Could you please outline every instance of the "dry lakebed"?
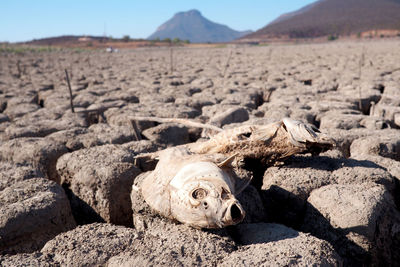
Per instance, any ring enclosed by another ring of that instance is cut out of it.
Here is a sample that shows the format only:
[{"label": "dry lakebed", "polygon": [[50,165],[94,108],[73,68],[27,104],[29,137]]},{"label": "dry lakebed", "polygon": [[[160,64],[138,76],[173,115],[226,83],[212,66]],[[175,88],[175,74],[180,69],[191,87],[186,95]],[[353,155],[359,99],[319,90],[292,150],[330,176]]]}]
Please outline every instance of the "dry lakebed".
[{"label": "dry lakebed", "polygon": [[[84,51],[67,50],[14,53],[0,53],[0,266],[372,266],[400,266],[400,39],[368,41],[338,41],[321,44],[273,45],[265,46],[228,45],[211,48],[175,47],[171,48],[141,48],[108,53],[102,50]],[[141,183],[142,174],[155,168],[154,164],[137,159],[143,154],[206,139],[213,131],[175,122],[155,121],[139,117],[184,119],[227,129],[247,125],[264,125],[287,117],[311,124],[335,140],[335,148],[317,155],[305,154],[295,155],[278,164],[254,167],[252,183],[236,197],[247,214],[240,224],[218,229],[198,229],[165,218],[153,212],[143,198],[132,189]]]}]

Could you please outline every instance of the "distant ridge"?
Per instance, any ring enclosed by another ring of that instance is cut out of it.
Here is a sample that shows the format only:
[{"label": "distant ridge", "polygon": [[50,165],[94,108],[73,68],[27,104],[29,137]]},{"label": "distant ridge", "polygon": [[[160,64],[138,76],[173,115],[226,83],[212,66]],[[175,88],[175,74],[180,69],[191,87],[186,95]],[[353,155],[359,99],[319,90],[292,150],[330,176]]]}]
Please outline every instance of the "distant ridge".
[{"label": "distant ridge", "polygon": [[100,36],[80,35],[65,35],[61,36],[51,37],[36,39],[29,41],[16,43],[16,44],[25,45],[42,46],[64,48],[79,48],[90,49],[109,48],[118,49],[129,48],[129,49],[141,47],[158,46],[170,46],[170,44],[166,42],[153,42],[141,39],[132,39],[125,36],[121,38],[116,38]]},{"label": "distant ridge", "polygon": [[65,35],[61,36],[51,37],[36,39],[23,43],[34,45],[63,45],[67,43],[72,43],[88,41],[95,41],[93,40],[106,42],[111,40],[111,38],[99,36],[86,36],[80,35],[82,36],[68,35]]},{"label": "distant ridge", "polygon": [[367,33],[383,31],[395,35],[400,32],[400,0],[321,0],[304,7],[294,12],[288,13],[281,16],[263,28],[242,38],[242,40],[265,40],[277,38],[287,39],[306,38],[316,38],[326,36],[340,36],[359,35]]},{"label": "distant ridge", "polygon": [[252,31],[236,31],[224,25],[212,22],[204,17],[202,15],[198,10],[188,10],[190,11],[176,13],[172,18],[160,26],[158,28],[153,34],[148,37],[149,40],[170,38],[171,39],[178,38],[182,40],[188,40],[191,42],[199,43],[214,42],[229,42],[248,34]]}]

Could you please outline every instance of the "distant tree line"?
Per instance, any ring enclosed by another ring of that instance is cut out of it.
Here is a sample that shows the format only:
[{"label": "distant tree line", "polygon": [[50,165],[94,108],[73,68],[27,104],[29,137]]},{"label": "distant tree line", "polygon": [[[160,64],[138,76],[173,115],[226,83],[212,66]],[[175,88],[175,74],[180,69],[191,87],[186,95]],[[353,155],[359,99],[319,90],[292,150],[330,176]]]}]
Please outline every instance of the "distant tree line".
[{"label": "distant tree line", "polygon": [[179,38],[172,38],[174,39],[169,38],[165,38],[161,40],[159,37],[156,38],[151,41],[158,42],[162,42],[178,44],[181,43],[189,44],[191,42],[188,40],[182,40]]},{"label": "distant tree line", "polygon": [[[190,42],[190,40],[182,40],[179,38],[172,38],[174,39],[168,38],[161,39],[158,37],[150,41],[155,42],[162,42],[174,44],[189,44]],[[106,38],[108,41],[117,42],[122,40],[123,42],[140,41],[146,41],[146,40],[141,38],[139,39],[133,39],[128,35],[123,35],[122,39],[114,38],[111,36],[110,36]]]}]

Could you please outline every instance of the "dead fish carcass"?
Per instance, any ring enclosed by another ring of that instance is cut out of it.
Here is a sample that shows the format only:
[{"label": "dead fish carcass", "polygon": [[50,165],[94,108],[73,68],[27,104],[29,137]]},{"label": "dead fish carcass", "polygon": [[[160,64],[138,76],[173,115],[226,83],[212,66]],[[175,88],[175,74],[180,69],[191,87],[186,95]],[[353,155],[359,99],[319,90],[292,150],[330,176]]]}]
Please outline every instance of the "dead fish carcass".
[{"label": "dead fish carcass", "polygon": [[153,171],[146,173],[140,189],[144,199],[152,209],[163,216],[197,228],[220,228],[239,223],[244,219],[245,212],[235,196],[239,194],[249,183],[252,177],[242,177],[240,169],[248,167],[245,163],[247,159],[255,159],[266,166],[273,164],[297,153],[309,152],[316,154],[331,148],[334,144],[333,140],[318,131],[315,127],[292,119],[285,118],[281,121],[265,125],[257,125],[245,126],[221,131],[207,141],[194,143],[166,149],[151,156],[158,159],[158,163]]},{"label": "dead fish carcass", "polygon": [[220,228],[238,223],[243,220],[245,213],[239,202],[235,199],[235,179],[238,179],[224,166],[230,163],[226,162],[217,163],[221,155],[205,155],[193,154],[185,147],[166,149],[159,154],[159,161],[154,171],[150,172],[143,181],[141,188],[141,192],[145,200],[155,211],[164,216],[198,228]]}]

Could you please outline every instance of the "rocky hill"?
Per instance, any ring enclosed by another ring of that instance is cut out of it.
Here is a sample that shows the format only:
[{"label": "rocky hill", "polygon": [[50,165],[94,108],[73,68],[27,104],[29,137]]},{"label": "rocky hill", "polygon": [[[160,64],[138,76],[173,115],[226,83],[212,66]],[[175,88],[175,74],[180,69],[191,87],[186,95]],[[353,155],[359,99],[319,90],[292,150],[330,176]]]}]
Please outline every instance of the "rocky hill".
[{"label": "rocky hill", "polygon": [[384,32],[385,35],[397,35],[400,31],[400,0],[320,0],[294,12],[283,15],[263,28],[243,38],[244,39],[258,40],[278,38],[313,38],[332,35],[334,36],[363,35],[367,34],[380,35]]},{"label": "rocky hill", "polygon": [[186,12],[180,12],[176,14],[169,20],[160,26],[158,28],[153,34],[148,37],[149,40],[169,38],[178,38],[184,40],[188,40],[191,42],[201,43],[210,42],[228,42],[250,33],[252,31],[237,31],[232,29],[227,26],[213,22],[207,19],[197,10],[191,10]]}]

